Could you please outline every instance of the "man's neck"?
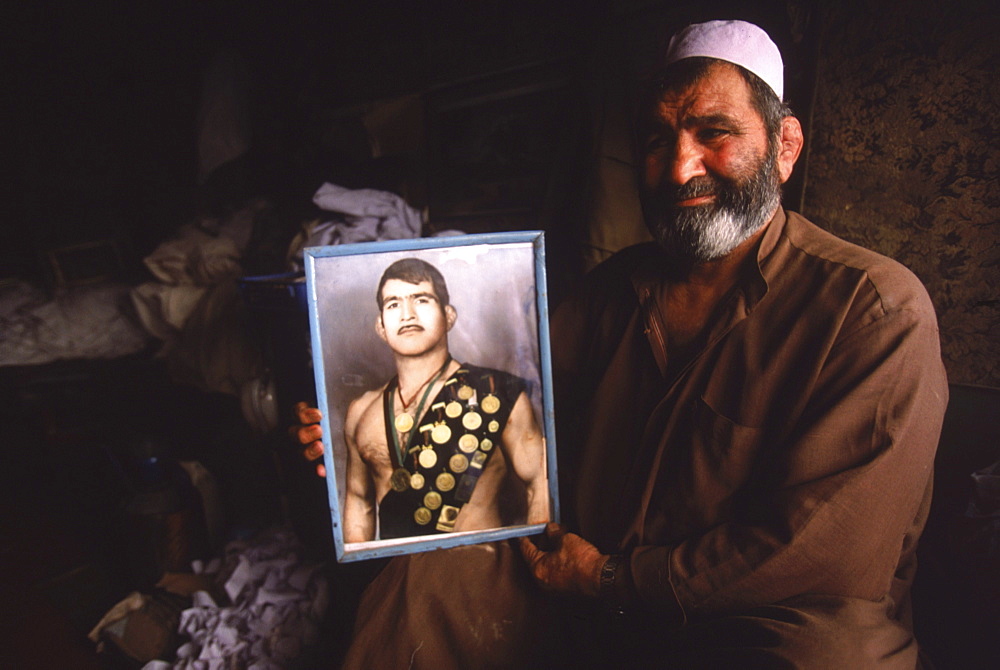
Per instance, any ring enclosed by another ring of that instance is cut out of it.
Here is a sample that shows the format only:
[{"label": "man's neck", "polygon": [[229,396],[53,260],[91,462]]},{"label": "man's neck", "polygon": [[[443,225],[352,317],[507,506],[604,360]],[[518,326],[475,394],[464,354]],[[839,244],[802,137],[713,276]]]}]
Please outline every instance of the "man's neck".
[{"label": "man's neck", "polygon": [[661,285],[657,299],[664,321],[662,325],[666,339],[664,345],[672,352],[671,359],[674,364],[683,363],[685,350],[697,343],[699,334],[705,331],[713,313],[723,298],[737,283],[741,274],[755,251],[767,227],[766,223],[750,237],[722,258],[710,261],[698,262],[676,260],[668,264],[665,282]]},{"label": "man's neck", "polygon": [[396,364],[399,388],[404,393],[415,391],[432,378],[437,371],[441,370],[450,357],[448,349],[444,347],[424,354],[420,356],[410,357],[396,356]]}]

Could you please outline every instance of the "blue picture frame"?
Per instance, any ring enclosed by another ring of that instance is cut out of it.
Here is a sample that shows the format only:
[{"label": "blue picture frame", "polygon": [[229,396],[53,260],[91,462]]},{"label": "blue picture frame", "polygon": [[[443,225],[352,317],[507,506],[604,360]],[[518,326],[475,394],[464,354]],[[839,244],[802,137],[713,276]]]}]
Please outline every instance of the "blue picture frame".
[{"label": "blue picture frame", "polygon": [[323,411],[324,458],[334,544],[339,563],[448,548],[541,533],[545,523],[528,524],[523,518],[495,528],[346,542],[342,514],[346,492],[346,446],[343,417],[351,401],[367,391],[383,388],[396,369],[386,343],[376,335],[375,324],[380,314],[375,295],[383,270],[397,260],[408,257],[420,258],[441,269],[458,316],[448,338],[452,356],[458,361],[505,371],[522,378],[537,422],[543,434],[549,521],[560,521],[546,283],[544,233],[538,230],[381,241],[305,248],[304,253],[307,302],[318,407]]}]

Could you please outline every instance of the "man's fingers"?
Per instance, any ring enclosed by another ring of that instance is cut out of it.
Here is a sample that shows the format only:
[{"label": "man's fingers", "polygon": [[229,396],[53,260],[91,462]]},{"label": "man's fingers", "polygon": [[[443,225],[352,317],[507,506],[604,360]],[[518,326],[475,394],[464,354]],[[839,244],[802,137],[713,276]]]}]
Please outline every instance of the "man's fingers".
[{"label": "man's fingers", "polygon": [[310,444],[304,449],[303,454],[306,459],[310,461],[320,458],[324,452],[322,442],[317,441]]},{"label": "man's fingers", "polygon": [[300,426],[295,430],[295,435],[300,444],[308,445],[314,442],[322,440],[323,434],[322,429],[319,425]]},{"label": "man's fingers", "polygon": [[295,412],[298,419],[301,424],[314,424],[319,423],[322,419],[322,413],[317,408],[311,407],[306,402],[298,402],[294,408]]},{"label": "man's fingers", "polygon": [[[309,461],[313,461],[322,457],[324,452],[322,427],[318,424],[322,421],[322,413],[317,408],[311,407],[305,402],[300,401],[294,405],[293,409],[300,425],[289,427],[289,434],[305,447],[302,453],[304,458]],[[318,462],[315,467],[318,477],[326,477],[326,469],[324,463]]]}]

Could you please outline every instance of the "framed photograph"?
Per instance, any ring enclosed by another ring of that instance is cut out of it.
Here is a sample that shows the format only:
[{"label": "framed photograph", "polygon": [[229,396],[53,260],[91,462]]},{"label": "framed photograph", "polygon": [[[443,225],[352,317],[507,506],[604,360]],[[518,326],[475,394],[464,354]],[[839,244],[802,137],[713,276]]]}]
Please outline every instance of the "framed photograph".
[{"label": "framed photograph", "polygon": [[411,239],[309,248],[304,251],[312,349],[318,405],[322,412],[329,501],[337,560],[343,562],[491,541],[538,533],[548,521],[559,521],[543,233],[531,231]]}]

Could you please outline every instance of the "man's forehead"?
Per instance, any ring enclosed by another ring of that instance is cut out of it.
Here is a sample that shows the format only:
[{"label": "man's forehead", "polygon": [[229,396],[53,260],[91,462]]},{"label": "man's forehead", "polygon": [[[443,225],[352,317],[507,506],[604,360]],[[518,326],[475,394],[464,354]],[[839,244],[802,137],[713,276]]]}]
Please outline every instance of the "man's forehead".
[{"label": "man's forehead", "polygon": [[664,80],[663,90],[654,100],[649,112],[653,120],[668,116],[673,120],[680,116],[689,121],[715,123],[727,120],[735,121],[739,120],[763,122],[753,104],[749,86],[735,67],[727,63],[720,62],[712,65],[704,75],[686,86],[671,86],[669,79]]},{"label": "man's forehead", "polygon": [[390,298],[404,298],[416,294],[429,295],[437,300],[437,296],[432,283],[428,280],[422,280],[418,283],[413,283],[398,279],[393,278],[386,281],[382,289],[382,297],[384,301]]}]

